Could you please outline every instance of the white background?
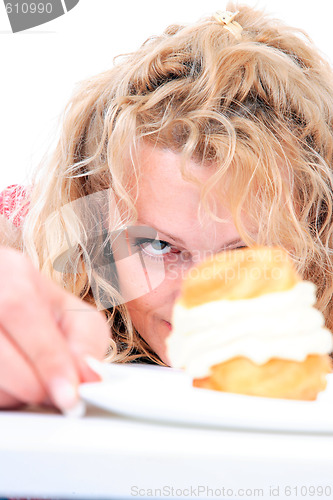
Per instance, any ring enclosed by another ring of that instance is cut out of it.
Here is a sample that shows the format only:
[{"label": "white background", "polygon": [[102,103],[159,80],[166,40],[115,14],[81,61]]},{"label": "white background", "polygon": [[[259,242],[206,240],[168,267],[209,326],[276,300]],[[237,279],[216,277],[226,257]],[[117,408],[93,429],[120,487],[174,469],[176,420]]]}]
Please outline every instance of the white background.
[{"label": "white background", "polygon": [[[21,33],[12,34],[3,2],[0,0],[0,52],[1,56],[0,101],[0,134],[1,140],[0,189],[12,183],[29,183],[30,173],[56,138],[58,118],[69,98],[76,82],[111,67],[114,55],[134,50],[151,35],[161,33],[167,25],[174,23],[191,23],[218,10],[225,10],[226,4],[225,0],[168,0],[163,2],[156,0],[80,0],[79,4],[67,14],[51,22]],[[317,0],[313,2],[301,0],[246,0],[246,4],[261,7],[292,25],[305,29],[320,49],[333,61],[333,2],[329,0]]]}]

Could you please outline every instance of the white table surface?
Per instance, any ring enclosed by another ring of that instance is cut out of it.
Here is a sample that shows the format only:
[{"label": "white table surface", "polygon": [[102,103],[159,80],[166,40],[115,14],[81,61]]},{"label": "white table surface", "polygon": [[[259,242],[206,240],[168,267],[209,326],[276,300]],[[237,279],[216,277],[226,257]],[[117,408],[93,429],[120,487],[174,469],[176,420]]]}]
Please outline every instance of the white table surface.
[{"label": "white table surface", "polygon": [[[0,497],[25,497],[93,499],[156,498],[333,498],[333,435],[272,432],[241,431],[157,423],[116,416],[89,406],[88,413],[81,419],[65,417],[51,410],[26,410],[14,412],[6,411],[0,413]],[[314,490],[309,487],[326,487],[326,495],[313,494]]]}]

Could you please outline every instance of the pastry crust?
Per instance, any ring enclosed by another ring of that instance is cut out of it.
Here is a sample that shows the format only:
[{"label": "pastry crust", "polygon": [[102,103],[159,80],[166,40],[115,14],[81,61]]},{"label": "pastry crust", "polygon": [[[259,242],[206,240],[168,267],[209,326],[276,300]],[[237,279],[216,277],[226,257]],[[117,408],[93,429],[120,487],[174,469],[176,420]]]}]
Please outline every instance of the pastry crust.
[{"label": "pastry crust", "polygon": [[187,308],[192,308],[207,302],[222,300],[236,300],[253,298],[269,293],[285,291],[294,287],[300,280],[287,253],[283,249],[276,247],[257,247],[226,251],[220,253],[214,256],[209,262],[205,261],[192,269],[183,283],[180,304]]},{"label": "pastry crust", "polygon": [[302,400],[315,400],[319,392],[326,388],[326,375],[332,371],[332,359],[327,355],[309,355],[304,361],[300,362],[275,358],[270,359],[266,364],[259,365],[247,358],[238,357],[216,365],[212,367],[210,376],[200,379],[194,379],[193,384],[196,387],[255,396]]}]

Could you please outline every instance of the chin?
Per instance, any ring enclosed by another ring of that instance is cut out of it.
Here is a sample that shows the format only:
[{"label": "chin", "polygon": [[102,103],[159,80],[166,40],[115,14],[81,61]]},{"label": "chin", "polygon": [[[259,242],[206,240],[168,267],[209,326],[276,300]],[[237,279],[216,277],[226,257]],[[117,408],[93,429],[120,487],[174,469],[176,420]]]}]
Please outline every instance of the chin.
[{"label": "chin", "polygon": [[157,345],[154,345],[152,342],[150,345],[151,347],[157,355],[161,360],[164,363],[168,366],[170,366],[170,361],[168,357],[167,350],[166,341],[165,343],[166,338],[170,335],[170,331],[168,328],[168,331],[162,335],[159,336],[159,341]]},{"label": "chin", "polygon": [[159,318],[155,318],[149,325],[145,325],[146,328],[136,328],[140,335],[160,359],[164,363],[168,366],[170,366],[170,362],[167,353],[166,338],[170,335],[172,327],[170,323],[166,320]]},{"label": "chin", "polygon": [[159,352],[155,353],[158,355],[162,362],[168,366],[169,368],[170,366],[170,362],[166,353],[157,353]]}]

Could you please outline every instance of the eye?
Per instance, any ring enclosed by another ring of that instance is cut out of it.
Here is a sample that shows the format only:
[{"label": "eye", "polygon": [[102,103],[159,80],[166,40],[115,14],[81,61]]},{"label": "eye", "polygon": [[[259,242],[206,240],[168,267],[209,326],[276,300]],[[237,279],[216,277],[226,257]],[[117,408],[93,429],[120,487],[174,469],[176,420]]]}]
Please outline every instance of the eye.
[{"label": "eye", "polygon": [[156,240],[148,239],[138,239],[136,243],[136,246],[140,247],[144,252],[150,256],[155,257],[161,256],[170,253],[172,250],[172,246],[168,243],[166,241],[155,239]]},{"label": "eye", "polygon": [[242,249],[247,248],[249,248],[245,245],[241,244],[238,246],[231,246],[224,249],[230,251],[232,250],[233,251]]}]

